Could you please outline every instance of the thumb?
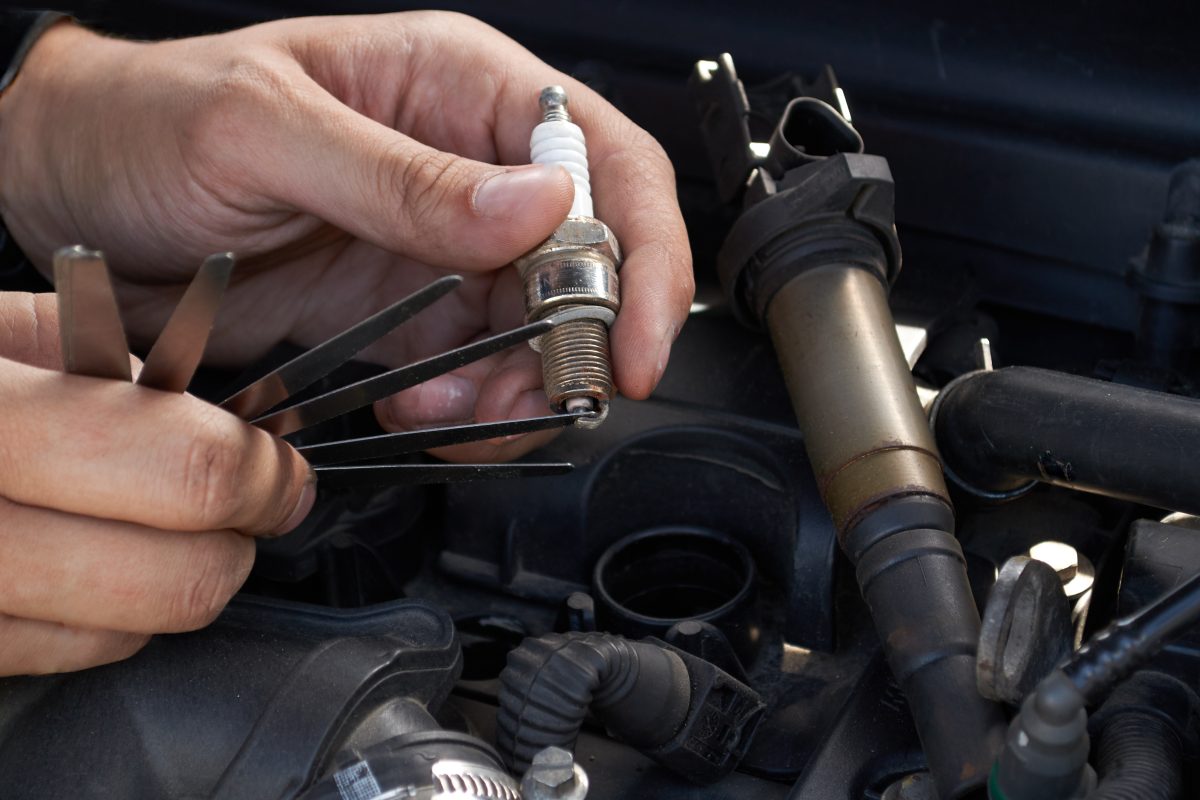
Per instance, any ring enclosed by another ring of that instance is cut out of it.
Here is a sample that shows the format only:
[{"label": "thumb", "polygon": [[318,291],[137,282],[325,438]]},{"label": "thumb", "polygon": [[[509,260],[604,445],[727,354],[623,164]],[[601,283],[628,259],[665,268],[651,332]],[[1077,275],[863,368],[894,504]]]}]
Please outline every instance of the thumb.
[{"label": "thumb", "polygon": [[568,172],[557,166],[500,167],[438,151],[350,109],[313,82],[302,113],[285,112],[259,129],[270,141],[256,149],[252,165],[267,191],[289,204],[321,218],[364,240],[432,265],[455,269],[487,269],[503,266],[544,240],[567,216],[575,191]]}]

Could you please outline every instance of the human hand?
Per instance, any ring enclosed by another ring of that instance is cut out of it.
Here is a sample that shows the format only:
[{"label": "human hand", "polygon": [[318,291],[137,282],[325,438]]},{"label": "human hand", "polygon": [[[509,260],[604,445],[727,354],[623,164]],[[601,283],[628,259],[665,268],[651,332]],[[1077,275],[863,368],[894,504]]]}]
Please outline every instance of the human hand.
[{"label": "human hand", "polygon": [[192,630],[208,624],[243,583],[255,558],[252,536],[278,534],[294,528],[311,508],[316,492],[305,461],[287,444],[194,397],[149,390],[131,383],[62,374],[54,295],[0,294],[0,536],[0,675],[69,671],[122,659],[139,649],[152,633]]},{"label": "human hand", "polygon": [[[567,86],[573,114],[587,132],[597,216],[612,227],[623,247],[622,308],[611,334],[618,390],[636,400],[649,395],[660,376],[693,294],[689,248],[675,197],[672,167],[657,144],[596,94],[544,64],[507,37],[477,21],[454,14],[418,12],[378,16],[283,20],[221,35],[149,44],[102,38],[74,25],[60,24],[45,34],[0,102],[0,209],[21,247],[44,269],[55,248],[76,241],[106,252],[133,340],[146,343],[156,334],[203,256],[230,249],[241,257],[208,351],[208,360],[231,365],[254,359],[285,338],[309,347],[446,272],[466,274],[464,286],[363,356],[391,367],[520,324],[523,311],[519,280],[508,263],[543,240],[565,217],[573,195],[570,180],[560,167],[494,167],[528,162],[528,136],[539,119],[537,93],[548,83]],[[469,419],[488,421],[546,413],[538,356],[520,346],[384,401],[375,408],[382,425],[394,429]],[[469,460],[514,457],[545,440],[535,434],[515,442],[467,445],[442,455]]]}]

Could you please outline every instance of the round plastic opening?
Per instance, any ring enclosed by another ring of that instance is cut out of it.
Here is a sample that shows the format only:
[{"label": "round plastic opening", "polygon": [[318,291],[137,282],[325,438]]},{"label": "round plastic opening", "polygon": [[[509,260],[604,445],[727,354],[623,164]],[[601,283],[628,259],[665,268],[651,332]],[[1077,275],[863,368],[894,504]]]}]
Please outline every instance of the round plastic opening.
[{"label": "round plastic opening", "polygon": [[714,621],[744,604],[752,593],[755,569],[750,553],[744,545],[722,534],[701,529],[673,528],[644,531],[622,539],[605,551],[595,566],[594,581],[598,600],[612,614],[654,628],[666,628],[678,621],[689,619]]}]

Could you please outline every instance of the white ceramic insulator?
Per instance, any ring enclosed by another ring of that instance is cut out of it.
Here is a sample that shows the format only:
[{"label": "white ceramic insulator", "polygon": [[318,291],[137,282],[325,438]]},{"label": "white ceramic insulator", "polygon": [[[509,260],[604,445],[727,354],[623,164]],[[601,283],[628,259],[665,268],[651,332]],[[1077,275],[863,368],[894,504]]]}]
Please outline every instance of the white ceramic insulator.
[{"label": "white ceramic insulator", "polygon": [[574,200],[570,212],[572,216],[594,216],[585,138],[579,125],[563,120],[550,120],[538,124],[533,131],[530,142],[532,164],[555,164],[563,166],[570,174],[574,184]]}]

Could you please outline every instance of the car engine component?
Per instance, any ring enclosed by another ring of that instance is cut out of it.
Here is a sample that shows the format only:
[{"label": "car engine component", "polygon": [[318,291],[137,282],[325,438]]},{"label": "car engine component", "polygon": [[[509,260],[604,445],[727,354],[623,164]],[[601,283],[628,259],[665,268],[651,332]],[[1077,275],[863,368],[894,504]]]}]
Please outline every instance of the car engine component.
[{"label": "car engine component", "polygon": [[[744,206],[717,259],[730,302],[743,319],[769,330],[820,490],[872,614],[893,670],[906,694],[941,797],[958,798],[982,786],[1002,723],[998,710],[973,690],[979,623],[937,451],[888,307],[885,290],[900,272],[900,250],[893,219],[893,185],[885,159],[862,154],[863,140],[832,106],[816,98],[799,96],[788,103],[772,134],[768,159],[745,178]],[[691,86],[703,119],[728,118],[744,112],[731,57],[698,63]],[[749,152],[752,144],[747,127],[706,130],[709,150]],[[733,97],[734,107],[719,107]]]},{"label": "car engine component", "polygon": [[[369,342],[455,287],[452,277],[385,310],[308,354],[284,345],[249,380],[202,368],[188,381],[231,262],[224,253],[207,261],[147,360],[142,383],[200,395],[288,437],[322,474],[311,518],[289,536],[263,541],[242,595],[209,630],[157,638],[132,660],[78,674],[0,680],[0,796],[380,800],[384,798],[890,800],[1200,796],[1200,632],[1192,622],[1200,553],[1195,447],[1200,424],[1200,173],[1195,10],[1151,4],[1134,15],[1123,4],[830,4],[797,8],[756,0],[729,9],[667,0],[560,8],[463,0],[449,5],[489,21],[603,96],[660,140],[675,166],[696,269],[697,299],[654,396],[636,404],[612,392],[606,325],[617,310],[620,251],[612,232],[585,208],[524,259],[527,326],[391,372],[351,360]],[[556,362],[547,333],[578,322],[589,324],[568,353],[587,381],[548,376],[554,415],[383,435],[362,405],[488,350],[539,338],[547,370]],[[96,253],[62,252],[61,303],[97,333],[67,325],[67,368],[128,381],[118,314]],[[122,36],[189,35],[318,9],[321,4],[171,0],[140,9],[90,3],[80,18]],[[564,164],[582,201],[590,185],[583,131],[568,121],[564,94],[548,90],[531,160]],[[551,428],[563,435],[516,465],[447,465],[421,450]],[[395,11],[398,4],[361,0],[336,11]]]}]

